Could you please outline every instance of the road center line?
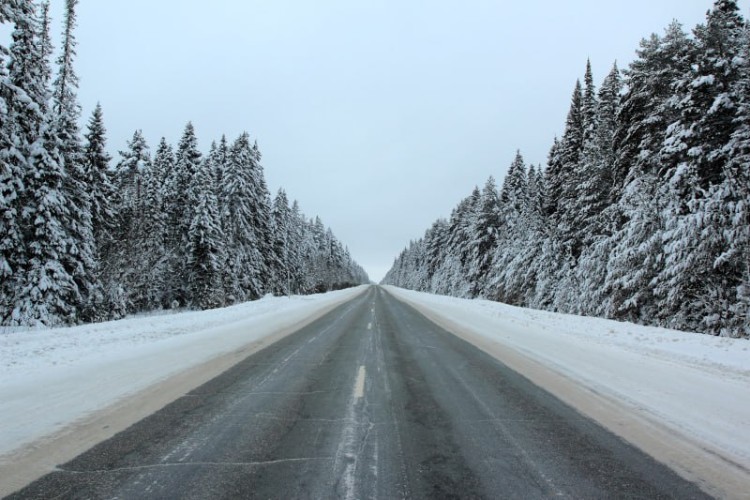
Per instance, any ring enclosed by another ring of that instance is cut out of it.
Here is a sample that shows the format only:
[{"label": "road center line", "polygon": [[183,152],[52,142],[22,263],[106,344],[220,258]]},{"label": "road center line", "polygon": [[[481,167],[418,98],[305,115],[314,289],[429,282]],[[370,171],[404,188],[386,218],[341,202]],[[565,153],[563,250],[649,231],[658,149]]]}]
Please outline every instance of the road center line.
[{"label": "road center line", "polygon": [[364,366],[360,366],[355,384],[354,391],[354,397],[358,399],[363,397],[364,393],[364,389],[365,379],[366,370]]},{"label": "road center line", "polygon": [[371,330],[372,328],[372,322],[369,322],[368,325],[368,330]]}]

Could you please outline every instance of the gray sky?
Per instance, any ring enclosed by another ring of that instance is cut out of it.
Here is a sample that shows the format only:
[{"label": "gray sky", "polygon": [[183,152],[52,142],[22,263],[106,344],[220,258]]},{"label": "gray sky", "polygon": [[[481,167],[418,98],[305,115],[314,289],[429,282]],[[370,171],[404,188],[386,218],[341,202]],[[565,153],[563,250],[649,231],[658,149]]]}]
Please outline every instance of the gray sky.
[{"label": "gray sky", "polygon": [[[78,9],[78,57],[75,65],[81,81],[79,96],[86,121],[97,101],[102,102],[111,151],[122,150],[135,129],[142,129],[153,151],[162,135],[176,145],[187,120],[193,120],[203,151],[224,132],[232,140],[245,129],[258,141],[270,190],[283,186],[308,216],[319,215],[377,282],[400,250],[440,216],[447,216],[458,201],[492,174],[500,183],[518,148],[531,163],[543,163],[555,135],[561,134],[574,82],[583,75],[587,57],[591,58],[596,83],[600,83],[616,59],[622,69],[631,61],[642,37],[662,30],[675,18],[689,30],[703,19],[713,0],[544,1],[436,0],[265,0],[137,0],[119,1],[81,0]],[[62,0],[52,0],[55,42],[59,46]],[[739,0],[746,17],[750,0]]]}]

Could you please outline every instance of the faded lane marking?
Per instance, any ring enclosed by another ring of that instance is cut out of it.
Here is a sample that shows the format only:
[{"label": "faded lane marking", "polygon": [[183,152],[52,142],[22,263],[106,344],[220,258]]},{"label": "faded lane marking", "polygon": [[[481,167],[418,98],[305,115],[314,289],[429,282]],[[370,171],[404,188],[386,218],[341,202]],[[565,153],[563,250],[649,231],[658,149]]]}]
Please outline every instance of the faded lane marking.
[{"label": "faded lane marking", "polygon": [[354,393],[354,397],[358,399],[363,397],[364,393],[365,377],[366,371],[364,366],[360,366],[355,384]]},{"label": "faded lane marking", "polygon": [[370,330],[372,330],[372,322],[369,322],[368,325],[367,329]]}]

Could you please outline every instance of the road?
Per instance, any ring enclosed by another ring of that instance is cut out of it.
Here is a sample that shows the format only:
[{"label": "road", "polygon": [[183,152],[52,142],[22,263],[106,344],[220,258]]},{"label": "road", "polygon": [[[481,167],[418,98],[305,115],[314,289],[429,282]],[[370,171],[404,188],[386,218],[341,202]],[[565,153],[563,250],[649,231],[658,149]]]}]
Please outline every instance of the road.
[{"label": "road", "polygon": [[100,444],[9,498],[23,498],[358,498],[705,498],[700,490],[475,347],[440,328],[380,288],[374,287],[313,323],[239,363],[231,369],[107,441]]}]

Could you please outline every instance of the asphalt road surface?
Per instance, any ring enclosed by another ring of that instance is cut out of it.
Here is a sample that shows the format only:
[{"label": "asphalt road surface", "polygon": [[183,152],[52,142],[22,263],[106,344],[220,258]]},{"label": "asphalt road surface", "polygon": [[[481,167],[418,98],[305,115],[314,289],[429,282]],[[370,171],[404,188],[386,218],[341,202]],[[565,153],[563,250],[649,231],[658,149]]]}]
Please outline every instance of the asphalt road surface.
[{"label": "asphalt road surface", "polygon": [[296,333],[272,345],[109,440],[105,441],[10,498],[181,498],[387,498],[705,498],[703,492],[473,346],[438,327],[376,286]]}]

